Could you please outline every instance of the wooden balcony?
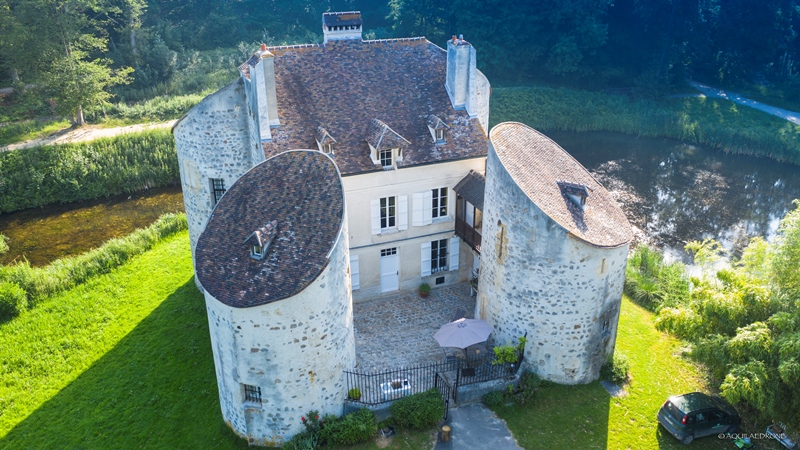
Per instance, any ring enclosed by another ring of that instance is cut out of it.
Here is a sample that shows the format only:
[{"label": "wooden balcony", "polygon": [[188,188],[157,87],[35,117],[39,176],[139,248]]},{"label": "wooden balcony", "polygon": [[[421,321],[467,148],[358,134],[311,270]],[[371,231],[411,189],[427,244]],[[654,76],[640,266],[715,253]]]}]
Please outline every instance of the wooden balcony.
[{"label": "wooden balcony", "polygon": [[480,252],[482,237],[479,231],[474,228],[462,219],[456,218],[456,224],[455,228],[456,234],[466,242],[472,248],[480,255]]}]

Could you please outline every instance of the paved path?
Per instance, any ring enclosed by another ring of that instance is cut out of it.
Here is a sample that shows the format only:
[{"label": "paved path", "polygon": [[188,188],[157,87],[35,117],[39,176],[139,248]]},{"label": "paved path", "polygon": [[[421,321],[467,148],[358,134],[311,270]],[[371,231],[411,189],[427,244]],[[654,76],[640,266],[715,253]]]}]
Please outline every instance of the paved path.
[{"label": "paved path", "polygon": [[444,355],[433,336],[443,324],[450,322],[457,310],[462,308],[467,318],[472,318],[476,299],[469,296],[469,283],[462,283],[453,286],[434,288],[426,299],[422,299],[415,290],[354,304],[354,322],[358,371],[379,371],[419,364],[435,363],[441,361]]},{"label": "paved path", "polygon": [[739,104],[747,106],[787,120],[800,126],[800,113],[787,110],[767,105],[744,97],[736,93],[716,88],[693,81],[689,83],[706,96],[711,97],[727,99]]},{"label": "paved path", "polygon": [[451,428],[451,440],[447,443],[437,442],[434,450],[468,450],[485,449],[490,450],[521,450],[504,422],[491,410],[481,403],[474,403],[449,410],[448,424]]},{"label": "paved path", "polygon": [[12,144],[4,147],[0,147],[0,151],[5,151],[40,146],[89,141],[100,138],[116,136],[122,134],[137,132],[149,129],[172,127],[177,120],[173,120],[169,122],[145,124],[139,124],[121,127],[107,128],[102,128],[98,126],[88,125],[78,128],[71,128],[40,138],[20,143]]}]

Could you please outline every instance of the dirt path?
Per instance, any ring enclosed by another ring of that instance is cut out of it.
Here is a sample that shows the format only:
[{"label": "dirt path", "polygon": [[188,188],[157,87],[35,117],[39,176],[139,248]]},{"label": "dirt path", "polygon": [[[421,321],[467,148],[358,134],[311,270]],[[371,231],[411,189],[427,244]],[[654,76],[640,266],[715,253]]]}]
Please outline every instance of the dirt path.
[{"label": "dirt path", "polygon": [[100,138],[117,136],[123,134],[137,132],[150,129],[165,128],[173,126],[176,120],[160,123],[140,124],[111,128],[104,128],[94,125],[89,125],[78,128],[71,128],[37,139],[20,143],[11,144],[0,148],[1,151],[13,150],[38,146],[89,141]]},{"label": "dirt path", "polygon": [[767,113],[787,120],[800,126],[800,113],[771,106],[746,98],[736,93],[716,88],[693,81],[689,83],[694,87],[708,97],[723,98]]}]

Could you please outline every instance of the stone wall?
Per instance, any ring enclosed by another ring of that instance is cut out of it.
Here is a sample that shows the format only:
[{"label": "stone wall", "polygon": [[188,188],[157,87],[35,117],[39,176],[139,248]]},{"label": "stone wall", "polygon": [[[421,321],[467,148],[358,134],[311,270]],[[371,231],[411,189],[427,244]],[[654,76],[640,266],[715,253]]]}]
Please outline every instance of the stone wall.
[{"label": "stone wall", "polygon": [[176,125],[173,131],[175,138],[180,170],[185,209],[187,217],[191,247],[193,255],[197,241],[215,205],[211,183],[211,178],[222,178],[227,189],[249,169],[253,167],[252,154],[256,153],[250,147],[254,145],[251,138],[248,121],[248,108],[245,97],[243,81],[240,79],[204,99],[187,113]]},{"label": "stone wall", "polygon": [[[279,445],[304,429],[300,418],[310,410],[319,410],[321,414],[340,414],[347,393],[343,371],[355,367],[354,330],[348,259],[347,220],[331,253],[328,266],[310,286],[294,297],[252,308],[243,309],[231,308],[219,302],[206,292],[205,296],[222,413],[225,421],[236,433],[259,445]],[[261,387],[261,405],[244,402],[244,384]]]},{"label": "stone wall", "polygon": [[514,182],[490,145],[487,161],[483,240],[476,316],[489,321],[495,328],[495,339],[498,344],[511,344],[527,332],[528,336],[524,365],[546,379],[565,384],[587,383],[597,378],[603,361],[614,348],[628,246],[609,249],[594,247],[569,235],[566,230],[541,211]]}]

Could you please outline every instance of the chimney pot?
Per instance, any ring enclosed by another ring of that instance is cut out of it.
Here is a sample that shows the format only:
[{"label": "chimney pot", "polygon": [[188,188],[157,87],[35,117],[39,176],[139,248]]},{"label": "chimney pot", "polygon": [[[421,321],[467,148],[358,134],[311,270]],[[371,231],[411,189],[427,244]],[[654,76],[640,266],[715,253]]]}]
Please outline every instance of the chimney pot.
[{"label": "chimney pot", "polygon": [[452,40],[455,44],[457,38],[456,35],[452,35]]},{"label": "chimney pot", "polygon": [[464,38],[463,34],[460,34],[459,36],[459,40],[463,40]]},{"label": "chimney pot", "polygon": [[267,50],[267,47],[265,43],[263,43],[260,45],[260,49],[262,52]]}]

